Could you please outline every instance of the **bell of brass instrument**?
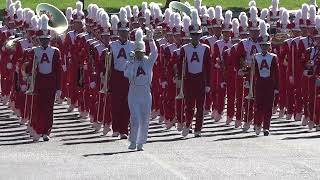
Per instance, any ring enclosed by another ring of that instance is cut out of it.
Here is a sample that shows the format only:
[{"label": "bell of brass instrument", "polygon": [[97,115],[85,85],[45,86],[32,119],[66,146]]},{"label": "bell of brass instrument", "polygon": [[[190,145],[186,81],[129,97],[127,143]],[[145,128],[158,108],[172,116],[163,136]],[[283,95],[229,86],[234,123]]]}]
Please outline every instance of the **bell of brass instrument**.
[{"label": "bell of brass instrument", "polygon": [[101,90],[100,89],[100,93],[106,94],[107,93],[109,89],[108,88],[108,83],[110,75],[111,65],[111,60],[112,54],[111,52],[107,52],[107,53],[105,57],[105,74],[103,78],[103,86]]},{"label": "bell of brass instrument", "polygon": [[186,72],[186,57],[184,57],[183,60],[182,69],[181,84],[180,90],[178,96],[177,94],[176,99],[181,100],[179,99],[184,99],[184,90],[183,92],[184,88],[184,80]]}]

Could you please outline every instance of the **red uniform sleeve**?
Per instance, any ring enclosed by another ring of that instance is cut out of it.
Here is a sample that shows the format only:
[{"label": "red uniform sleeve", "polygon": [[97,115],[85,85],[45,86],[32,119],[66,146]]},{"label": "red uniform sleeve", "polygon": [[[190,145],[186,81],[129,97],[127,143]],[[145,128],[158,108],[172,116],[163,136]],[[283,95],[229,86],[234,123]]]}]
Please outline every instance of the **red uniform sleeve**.
[{"label": "red uniform sleeve", "polygon": [[57,49],[56,49],[53,56],[53,59],[55,63],[54,65],[56,77],[56,90],[61,90],[61,70],[62,72],[61,68],[62,70],[61,65],[61,55],[59,50]]},{"label": "red uniform sleeve", "polygon": [[271,76],[273,79],[275,83],[274,86],[275,84],[275,89],[278,90],[279,90],[279,74],[278,63],[278,59],[275,55],[275,57],[273,57],[271,65],[271,74],[272,72]]},{"label": "red uniform sleeve", "polygon": [[205,49],[204,56],[204,66],[205,80],[205,84],[206,86],[210,86],[211,76],[211,68],[210,55],[210,51],[209,47]]}]

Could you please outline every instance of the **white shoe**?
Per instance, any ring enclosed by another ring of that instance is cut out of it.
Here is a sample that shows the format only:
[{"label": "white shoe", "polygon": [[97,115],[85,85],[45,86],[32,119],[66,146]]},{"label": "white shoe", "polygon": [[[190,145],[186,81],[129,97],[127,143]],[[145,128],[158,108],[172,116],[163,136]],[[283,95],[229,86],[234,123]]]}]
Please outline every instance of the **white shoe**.
[{"label": "white shoe", "polygon": [[177,131],[181,132],[183,129],[183,124],[181,123],[177,123]]},{"label": "white shoe", "polygon": [[45,141],[49,141],[50,139],[51,138],[47,135],[43,135],[43,140]]},{"label": "white shoe", "polygon": [[110,130],[111,132],[111,128],[108,126],[104,126],[103,131],[103,135],[107,135]]},{"label": "white shoe", "polygon": [[285,109],[281,109],[279,113],[279,118],[283,118],[285,114]]},{"label": "white shoe", "polygon": [[182,136],[185,137],[189,134],[190,127],[184,127],[182,131]]},{"label": "white shoe", "polygon": [[70,112],[72,112],[74,110],[75,106],[74,105],[70,105],[67,111]]},{"label": "white shoe", "polygon": [[304,126],[308,125],[308,123],[310,120],[310,118],[308,117],[304,117],[302,121],[302,126]]},{"label": "white shoe", "polygon": [[94,121],[94,117],[91,115],[89,115],[89,119],[91,123]]},{"label": "white shoe", "polygon": [[201,131],[196,131],[198,132],[194,132],[194,137],[201,137]]},{"label": "white shoe", "polygon": [[232,121],[232,117],[227,117],[226,124],[226,125],[230,125],[230,124]]},{"label": "white shoe", "polygon": [[102,124],[100,123],[94,123],[96,124],[94,128],[95,128],[95,131],[100,131],[100,130],[102,126]]},{"label": "white shoe", "polygon": [[137,151],[143,151],[144,149],[143,148],[143,144],[138,144],[137,147]]},{"label": "white shoe", "polygon": [[286,116],[286,120],[291,120],[293,115],[291,114],[287,114]]},{"label": "white shoe", "polygon": [[171,129],[173,127],[174,123],[173,119],[172,121],[166,121],[165,124],[167,130]]},{"label": "white shoe", "polygon": [[243,128],[243,132],[248,132],[248,131],[250,128],[250,123],[246,122],[245,124],[244,122]]},{"label": "white shoe", "polygon": [[242,126],[242,121],[240,120],[236,120],[235,123],[235,128],[238,128]]},{"label": "white shoe", "polygon": [[160,124],[166,121],[164,116],[160,116],[159,121]]},{"label": "white shoe", "polygon": [[216,119],[217,114],[218,114],[216,110],[213,110],[211,114],[211,118],[214,119]]},{"label": "white shoe", "polygon": [[35,132],[32,134],[32,138],[34,142],[40,141],[38,140],[42,137],[40,135]]},{"label": "white shoe", "polygon": [[215,120],[215,122],[218,122],[222,119],[222,115],[218,113],[217,114]]},{"label": "white shoe", "polygon": [[314,128],[315,124],[313,121],[309,121],[308,124],[309,130],[312,130]]},{"label": "white shoe", "polygon": [[117,137],[121,134],[119,132],[113,132],[112,137]]},{"label": "white shoe", "polygon": [[204,110],[204,116],[208,116],[210,114],[210,110]]},{"label": "white shoe", "polygon": [[295,117],[295,121],[301,121],[302,117],[302,113],[297,113]]},{"label": "white shoe", "polygon": [[276,107],[273,107],[272,112],[272,114],[276,114],[278,109],[278,106],[274,106]]},{"label": "white shoe", "polygon": [[316,125],[316,131],[320,131],[320,125]]},{"label": "white shoe", "polygon": [[263,128],[259,127],[257,127],[256,125],[255,130],[256,135],[259,135],[261,133],[261,129]]},{"label": "white shoe", "polygon": [[137,149],[136,148],[136,144],[132,142],[131,142],[129,146],[128,145],[128,149],[133,150]]}]

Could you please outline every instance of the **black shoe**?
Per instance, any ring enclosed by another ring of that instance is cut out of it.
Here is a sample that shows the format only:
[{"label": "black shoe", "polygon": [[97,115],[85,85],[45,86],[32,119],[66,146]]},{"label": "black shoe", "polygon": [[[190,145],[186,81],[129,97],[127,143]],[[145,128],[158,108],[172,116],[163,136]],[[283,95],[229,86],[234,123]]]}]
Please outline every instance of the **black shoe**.
[{"label": "black shoe", "polygon": [[43,138],[44,141],[49,141],[50,139],[48,135],[44,135]]},{"label": "black shoe", "polygon": [[120,138],[121,140],[124,139],[128,139],[127,135],[125,134],[120,134]]},{"label": "black shoe", "polygon": [[269,131],[267,130],[265,131],[264,132],[264,136],[269,136]]}]

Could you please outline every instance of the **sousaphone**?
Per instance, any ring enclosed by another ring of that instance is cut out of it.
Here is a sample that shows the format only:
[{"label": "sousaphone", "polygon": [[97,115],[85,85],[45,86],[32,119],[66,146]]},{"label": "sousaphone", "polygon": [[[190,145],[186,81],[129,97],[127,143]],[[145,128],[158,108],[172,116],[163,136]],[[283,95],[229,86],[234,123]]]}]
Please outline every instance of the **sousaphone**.
[{"label": "sousaphone", "polygon": [[189,16],[190,18],[191,16],[191,7],[187,6],[187,5],[177,1],[173,1],[169,4],[169,8],[170,8],[175,12],[182,12]]},{"label": "sousaphone", "polygon": [[65,15],[64,15],[62,11],[61,11],[56,7],[50,4],[46,3],[39,3],[36,8],[36,12],[39,17],[43,14],[45,14],[48,16],[49,20],[48,25],[49,25],[49,29],[54,31],[55,32],[59,35],[63,34],[68,28],[68,22]]}]

